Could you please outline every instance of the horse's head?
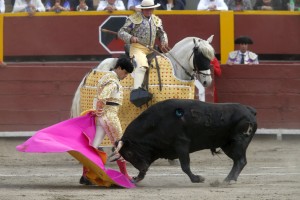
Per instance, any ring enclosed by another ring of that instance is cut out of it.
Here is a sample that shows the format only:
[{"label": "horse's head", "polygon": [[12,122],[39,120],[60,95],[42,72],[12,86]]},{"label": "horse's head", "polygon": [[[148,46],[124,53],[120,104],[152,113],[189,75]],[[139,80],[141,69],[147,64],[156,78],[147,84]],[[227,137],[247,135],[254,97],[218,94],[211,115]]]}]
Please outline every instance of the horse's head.
[{"label": "horse's head", "polygon": [[192,59],[195,74],[195,78],[200,81],[201,84],[205,87],[211,86],[212,80],[210,67],[210,63],[213,59],[215,55],[214,54],[214,50],[210,43],[212,40],[212,36],[206,40],[198,39],[194,38],[194,45],[193,52],[192,57],[193,55],[193,61]]}]

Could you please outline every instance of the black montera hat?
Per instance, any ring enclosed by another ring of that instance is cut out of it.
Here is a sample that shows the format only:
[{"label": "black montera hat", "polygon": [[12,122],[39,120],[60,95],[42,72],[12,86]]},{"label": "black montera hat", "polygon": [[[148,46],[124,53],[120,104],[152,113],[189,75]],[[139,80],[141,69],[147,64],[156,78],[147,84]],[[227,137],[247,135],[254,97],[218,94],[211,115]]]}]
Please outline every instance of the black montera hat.
[{"label": "black montera hat", "polygon": [[253,44],[253,42],[251,38],[247,36],[241,36],[235,39],[235,44]]}]

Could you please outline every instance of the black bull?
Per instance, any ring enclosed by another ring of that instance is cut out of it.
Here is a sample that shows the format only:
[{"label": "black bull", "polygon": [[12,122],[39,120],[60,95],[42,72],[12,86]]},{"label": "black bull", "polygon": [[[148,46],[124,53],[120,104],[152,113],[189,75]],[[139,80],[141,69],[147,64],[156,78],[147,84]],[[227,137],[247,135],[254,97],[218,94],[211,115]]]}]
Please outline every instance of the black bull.
[{"label": "black bull", "polygon": [[257,128],[256,115],[256,110],[251,107],[235,103],[228,103],[216,104],[206,103],[195,100],[191,100],[169,99],[171,100],[162,101],[150,107],[142,113],[128,125],[121,140],[123,144],[119,152],[122,157],[133,165],[139,172],[138,176],[133,179],[137,182],[142,180],[145,176],[151,163],[160,158],[171,159],[179,158],[182,170],[189,176],[192,182],[203,182],[205,178],[193,174],[190,169],[190,160],[189,153],[205,149],[209,149],[214,153],[218,153],[215,148],[221,148],[226,155],[233,160],[233,166],[230,172],[224,181],[229,182],[232,180],[236,181],[241,171],[247,163],[246,158],[246,150],[255,133]]}]

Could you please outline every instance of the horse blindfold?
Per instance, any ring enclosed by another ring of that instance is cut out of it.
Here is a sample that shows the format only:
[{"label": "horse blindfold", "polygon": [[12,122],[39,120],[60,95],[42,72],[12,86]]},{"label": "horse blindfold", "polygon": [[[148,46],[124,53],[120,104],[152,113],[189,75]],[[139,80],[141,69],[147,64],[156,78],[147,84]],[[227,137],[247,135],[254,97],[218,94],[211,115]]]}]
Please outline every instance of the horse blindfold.
[{"label": "horse blindfold", "polygon": [[202,52],[199,52],[197,47],[196,46],[193,50],[194,56],[193,60],[194,70],[199,71],[206,70],[210,69],[210,60],[206,57],[204,56]]}]

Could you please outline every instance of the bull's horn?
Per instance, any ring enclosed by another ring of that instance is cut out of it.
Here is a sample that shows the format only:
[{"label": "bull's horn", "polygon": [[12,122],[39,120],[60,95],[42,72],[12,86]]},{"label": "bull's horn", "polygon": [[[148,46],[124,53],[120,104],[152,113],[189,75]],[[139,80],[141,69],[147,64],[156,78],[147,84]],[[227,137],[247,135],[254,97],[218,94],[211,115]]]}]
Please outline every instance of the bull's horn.
[{"label": "bull's horn", "polygon": [[115,151],[110,155],[107,157],[110,158],[116,155],[118,153]]},{"label": "bull's horn", "polygon": [[120,140],[118,143],[118,144],[115,151],[117,154],[119,152],[123,145],[123,141]]},{"label": "bull's horn", "polygon": [[[111,160],[109,161],[112,162],[119,160],[121,157],[121,156],[119,153],[118,156]],[[115,154],[114,153],[114,155],[115,155]],[[110,157],[111,157],[111,156],[110,155]]]},{"label": "bull's horn", "polygon": [[115,150],[108,158],[110,158],[116,155],[117,154],[119,154],[116,158],[112,160],[109,161],[112,162],[117,160],[122,156],[120,155],[119,152],[123,145],[123,141],[119,140],[121,141],[118,141],[118,144]]}]

